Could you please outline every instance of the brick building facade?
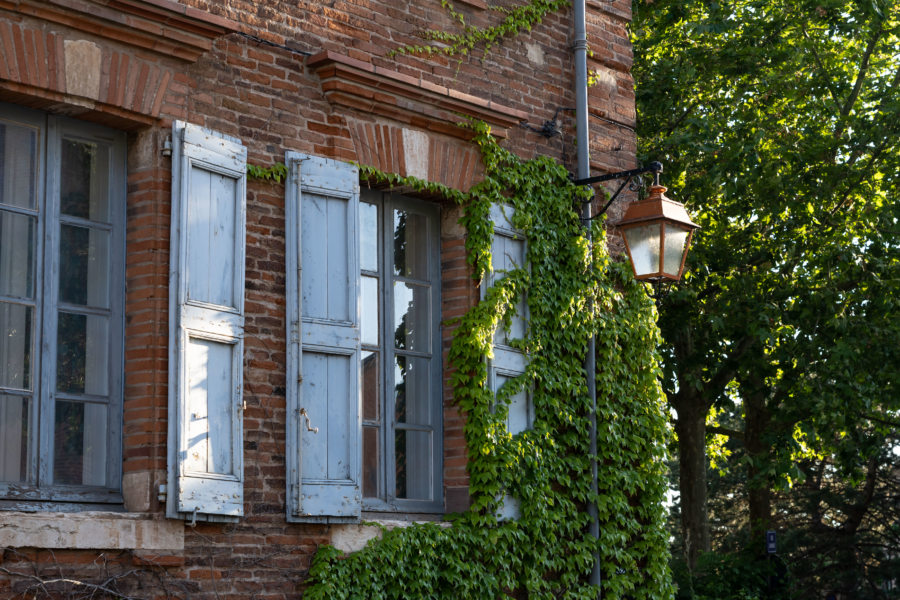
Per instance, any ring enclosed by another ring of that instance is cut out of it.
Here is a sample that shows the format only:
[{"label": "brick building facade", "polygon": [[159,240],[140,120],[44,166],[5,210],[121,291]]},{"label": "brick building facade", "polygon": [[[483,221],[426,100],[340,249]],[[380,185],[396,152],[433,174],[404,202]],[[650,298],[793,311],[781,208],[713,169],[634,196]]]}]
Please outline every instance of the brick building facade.
[{"label": "brick building facade", "polygon": [[[480,160],[459,115],[483,119],[508,148],[525,157],[545,153],[573,165],[571,12],[552,13],[532,31],[497,45],[484,57],[388,55],[395,47],[422,42],[416,34],[431,27],[455,31],[458,26],[438,0],[402,5],[388,1],[315,3],[183,0],[0,0],[0,332],[0,525],[0,597],[15,596],[38,584],[20,573],[122,584],[140,597],[298,598],[311,557],[321,543],[352,549],[373,533],[357,521],[410,522],[466,509],[468,499],[463,417],[454,407],[446,355],[453,332],[445,322],[464,313],[480,296],[466,266],[458,207],[444,199],[361,188],[353,162],[466,190],[479,180]],[[628,1],[588,0],[588,37],[596,82],[590,89],[592,173],[634,168],[635,142]],[[472,25],[487,26],[500,17],[480,0],[459,0],[456,7]],[[288,181],[275,182],[245,177],[245,164],[266,166],[287,163]],[[330,284],[362,307],[364,322],[327,316],[343,301],[332,294]],[[300,449],[320,445],[323,474],[317,480]],[[303,405],[315,392],[318,358],[328,403]],[[549,138],[519,125],[538,127],[556,118],[560,134]],[[336,469],[356,492],[327,485]],[[404,338],[386,346],[379,338],[400,329]]]}]

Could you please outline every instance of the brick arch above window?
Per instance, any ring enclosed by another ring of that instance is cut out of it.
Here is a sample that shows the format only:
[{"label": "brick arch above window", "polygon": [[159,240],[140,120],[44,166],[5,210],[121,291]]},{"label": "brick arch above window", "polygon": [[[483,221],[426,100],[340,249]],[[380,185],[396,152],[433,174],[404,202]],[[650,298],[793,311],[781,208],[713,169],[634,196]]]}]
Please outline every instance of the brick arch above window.
[{"label": "brick arch above window", "polygon": [[36,108],[77,116],[127,130],[143,127],[156,121],[164,107],[185,104],[184,71],[210,49],[215,39],[239,29],[240,25],[227,19],[184,6],[171,0],[24,0],[16,6],[17,18],[7,20],[0,15],[0,48],[8,59],[0,62],[0,98]]},{"label": "brick arch above window", "polygon": [[460,139],[443,135],[429,134],[421,130],[384,120],[368,120],[349,116],[346,121],[356,155],[352,158],[361,164],[377,168],[385,172],[396,173],[442,184],[465,192],[483,177],[483,167],[477,150],[472,144]]}]

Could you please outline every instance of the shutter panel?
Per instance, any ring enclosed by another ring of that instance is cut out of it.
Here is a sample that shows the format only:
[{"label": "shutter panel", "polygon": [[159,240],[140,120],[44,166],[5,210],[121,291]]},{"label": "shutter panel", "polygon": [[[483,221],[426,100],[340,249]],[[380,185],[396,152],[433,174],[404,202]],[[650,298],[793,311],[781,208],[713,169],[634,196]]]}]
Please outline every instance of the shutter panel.
[{"label": "shutter panel", "polygon": [[[516,313],[511,320],[509,332],[500,327],[494,335],[493,358],[490,362],[490,385],[495,394],[506,381],[524,373],[527,365],[527,358],[523,352],[509,345],[510,340],[524,338],[527,320],[527,305],[524,296],[517,302]],[[514,229],[511,222],[512,208],[507,206],[493,205],[491,209],[491,217],[494,227],[494,236],[492,242],[492,271],[489,276],[488,287],[504,277],[505,273],[511,270],[524,267],[526,263],[525,240],[522,233]],[[523,391],[511,397],[507,425],[510,432],[515,434],[531,427],[532,420],[530,402],[527,392]]]},{"label": "shutter panel", "polygon": [[170,517],[209,519],[213,515],[235,517],[243,515],[242,413],[242,372],[244,309],[244,269],[246,170],[246,150],[238,140],[178,120],[173,126],[172,222],[170,264],[170,465],[167,513]]},{"label": "shutter panel", "polygon": [[[527,365],[527,356],[520,350],[509,345],[511,339],[520,339],[525,336],[527,320],[527,305],[523,295],[516,304],[516,313],[511,320],[509,331],[500,328],[495,332],[493,346],[493,357],[489,362],[489,384],[495,395],[506,382],[524,373]],[[512,226],[513,209],[509,206],[493,205],[490,210],[494,229],[491,252],[492,256],[492,270],[489,276],[488,287],[504,277],[506,271],[526,267],[526,250],[524,235]],[[533,421],[533,408],[530,395],[527,390],[521,390],[509,399],[506,424],[508,432],[515,434],[531,428]],[[497,512],[498,519],[517,519],[520,515],[519,499],[504,494]]]},{"label": "shutter panel", "polygon": [[287,459],[290,498],[287,517],[291,521],[358,521],[361,508],[360,464],[361,425],[360,414],[359,373],[360,340],[358,295],[359,265],[357,234],[359,190],[357,167],[346,163],[289,152],[286,159],[290,170],[286,201],[287,273],[287,300],[289,321]]}]

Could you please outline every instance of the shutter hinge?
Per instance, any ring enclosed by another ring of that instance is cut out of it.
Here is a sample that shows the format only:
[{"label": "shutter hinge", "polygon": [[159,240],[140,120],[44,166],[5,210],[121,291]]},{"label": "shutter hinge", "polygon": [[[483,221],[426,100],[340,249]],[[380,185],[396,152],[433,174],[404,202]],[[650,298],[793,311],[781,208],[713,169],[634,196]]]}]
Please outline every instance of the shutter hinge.
[{"label": "shutter hinge", "polygon": [[160,484],[158,492],[158,501],[162,503],[166,503],[167,499],[167,484]]},{"label": "shutter hinge", "polygon": [[162,146],[161,152],[162,156],[167,157],[171,157],[172,153],[172,140],[170,135],[168,135],[163,143],[163,148]]}]

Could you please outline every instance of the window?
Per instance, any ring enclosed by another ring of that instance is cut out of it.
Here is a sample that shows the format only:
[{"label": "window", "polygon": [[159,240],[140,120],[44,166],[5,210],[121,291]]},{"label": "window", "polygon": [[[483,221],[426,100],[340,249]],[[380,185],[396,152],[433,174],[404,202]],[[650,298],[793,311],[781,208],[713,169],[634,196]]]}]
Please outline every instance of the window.
[{"label": "window", "polygon": [[439,334],[436,317],[439,313],[439,211],[436,205],[371,191],[364,195],[359,205],[361,318],[362,488],[365,509],[441,510],[441,380]]},{"label": "window", "polygon": [[288,521],[334,522],[359,520],[361,510],[436,512],[443,510],[440,343],[439,211],[435,204],[367,191],[360,201],[357,168],[348,163],[288,152],[289,177],[286,202],[288,350],[288,373],[287,474],[290,490]]},{"label": "window", "polygon": [[85,503],[121,502],[120,488],[121,474],[120,450],[123,349],[125,136],[100,127],[7,105],[0,105],[0,497],[20,501],[63,501]]},{"label": "window", "polygon": [[[493,356],[488,365],[488,383],[495,396],[506,384],[518,385],[522,388],[507,398],[505,407],[507,432],[514,435],[532,428],[534,421],[533,399],[530,392],[530,386],[521,381],[513,381],[525,373],[529,358],[520,348],[513,345],[515,340],[522,340],[526,336],[528,320],[527,299],[523,293],[514,306],[514,314],[508,315],[508,327],[500,326],[495,333],[493,341]],[[488,287],[492,286],[504,278],[506,274],[515,269],[527,268],[525,239],[523,233],[512,224],[513,207],[495,204],[491,208],[491,217],[494,227],[491,251],[492,255],[492,269],[482,287],[482,294],[486,293]],[[517,519],[520,515],[519,499],[504,493],[497,515],[500,519]]]}]

